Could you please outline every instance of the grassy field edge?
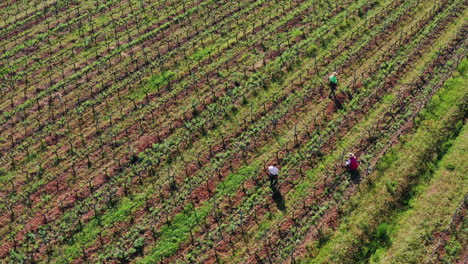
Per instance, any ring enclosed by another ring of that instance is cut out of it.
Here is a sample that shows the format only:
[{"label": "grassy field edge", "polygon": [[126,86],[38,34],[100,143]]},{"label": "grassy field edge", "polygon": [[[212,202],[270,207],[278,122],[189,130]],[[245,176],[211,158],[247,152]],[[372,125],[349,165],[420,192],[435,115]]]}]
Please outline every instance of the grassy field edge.
[{"label": "grassy field edge", "polygon": [[376,178],[375,183],[361,188],[358,194],[350,200],[345,209],[345,216],[342,223],[334,235],[316,252],[311,251],[307,257],[303,259],[303,263],[357,263],[361,261],[366,262],[379,248],[384,247],[386,242],[375,240],[379,235],[379,226],[382,230],[382,224],[391,221],[395,216],[408,202],[414,194],[414,189],[418,184],[425,172],[430,171],[441,157],[435,153],[441,154],[446,152],[452,139],[457,136],[463,126],[466,109],[464,102],[466,98],[466,73],[468,66],[468,62],[465,58],[458,68],[457,76],[446,82],[444,86],[431,100],[427,107],[422,110],[416,122],[418,128],[415,133],[402,139],[401,143],[391,149],[377,165],[376,172],[369,177]]}]

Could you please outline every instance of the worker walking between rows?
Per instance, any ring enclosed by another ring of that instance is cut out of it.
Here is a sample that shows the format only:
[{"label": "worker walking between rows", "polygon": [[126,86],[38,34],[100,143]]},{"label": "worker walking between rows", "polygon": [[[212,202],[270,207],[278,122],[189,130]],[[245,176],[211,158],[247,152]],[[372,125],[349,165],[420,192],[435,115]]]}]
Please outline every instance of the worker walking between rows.
[{"label": "worker walking between rows", "polygon": [[272,165],[268,167],[268,174],[270,182],[270,186],[274,191],[277,187],[278,183],[278,179],[279,169],[275,166],[277,166],[277,163],[273,163]]},{"label": "worker walking between rows", "polygon": [[345,166],[346,164],[347,169],[352,172],[356,171],[358,169],[359,165],[356,158],[353,153],[349,153],[348,155],[349,159],[347,160]]},{"label": "worker walking between rows", "polygon": [[338,76],[337,72],[333,72],[329,77],[329,84],[331,92],[330,93],[329,97],[331,97],[333,94],[333,97],[335,97],[335,93],[338,83],[338,81],[337,76]]},{"label": "worker walking between rows", "polygon": [[357,159],[353,153],[349,153],[348,155],[348,159],[345,164],[345,166],[350,174],[351,178],[350,178],[352,182],[357,183],[359,183],[360,179],[360,175],[358,170],[359,166],[358,160]]},{"label": "worker walking between rows", "polygon": [[279,170],[276,162],[269,166],[268,165],[267,171],[270,182],[270,187],[272,191],[272,196],[273,200],[276,204],[279,210],[285,212],[286,208],[284,199],[279,189],[278,182]]}]

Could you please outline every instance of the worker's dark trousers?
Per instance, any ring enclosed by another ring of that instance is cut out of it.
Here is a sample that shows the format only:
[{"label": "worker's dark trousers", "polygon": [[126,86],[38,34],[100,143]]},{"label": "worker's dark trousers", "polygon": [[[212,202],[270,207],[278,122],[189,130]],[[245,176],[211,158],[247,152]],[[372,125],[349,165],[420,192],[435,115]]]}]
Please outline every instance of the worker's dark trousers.
[{"label": "worker's dark trousers", "polygon": [[278,184],[278,175],[269,174],[270,185],[272,188],[277,186]]},{"label": "worker's dark trousers", "polygon": [[353,170],[348,167],[350,166],[346,166],[351,176],[351,180],[354,181],[359,181],[360,175],[359,171],[357,170]]},{"label": "worker's dark trousers", "polygon": [[335,96],[335,92],[336,90],[337,84],[336,84],[332,82],[329,83],[330,89],[331,90],[329,96],[333,96],[331,95]]}]

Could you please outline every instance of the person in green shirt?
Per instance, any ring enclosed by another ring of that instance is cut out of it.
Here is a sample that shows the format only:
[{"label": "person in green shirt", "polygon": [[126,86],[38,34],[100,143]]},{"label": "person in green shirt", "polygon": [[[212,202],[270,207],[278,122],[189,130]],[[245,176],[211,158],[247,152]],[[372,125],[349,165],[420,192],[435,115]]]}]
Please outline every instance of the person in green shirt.
[{"label": "person in green shirt", "polygon": [[333,94],[333,97],[335,97],[335,93],[337,85],[338,85],[337,72],[333,72],[329,77],[329,84],[331,91],[329,96],[330,98]]}]

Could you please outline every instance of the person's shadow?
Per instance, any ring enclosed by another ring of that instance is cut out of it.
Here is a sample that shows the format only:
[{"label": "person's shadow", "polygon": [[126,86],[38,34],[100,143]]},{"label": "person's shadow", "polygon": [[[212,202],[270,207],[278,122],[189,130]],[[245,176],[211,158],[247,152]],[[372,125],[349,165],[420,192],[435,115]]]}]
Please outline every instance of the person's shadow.
[{"label": "person's shadow", "polygon": [[351,170],[349,171],[350,175],[350,179],[353,184],[359,184],[361,180],[361,176],[359,171],[357,170]]},{"label": "person's shadow", "polygon": [[283,197],[281,193],[278,189],[272,189],[273,193],[273,195],[272,197],[278,209],[284,212],[286,209],[285,202]]},{"label": "person's shadow", "polygon": [[343,109],[343,105],[339,99],[338,99],[334,94],[333,99],[335,106],[335,108],[339,110],[342,109]]}]

